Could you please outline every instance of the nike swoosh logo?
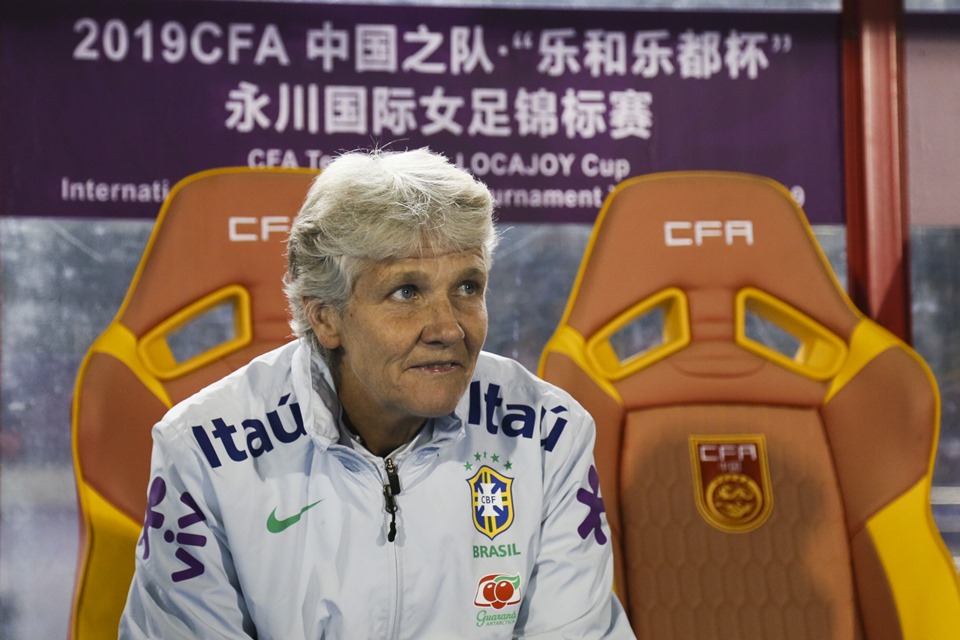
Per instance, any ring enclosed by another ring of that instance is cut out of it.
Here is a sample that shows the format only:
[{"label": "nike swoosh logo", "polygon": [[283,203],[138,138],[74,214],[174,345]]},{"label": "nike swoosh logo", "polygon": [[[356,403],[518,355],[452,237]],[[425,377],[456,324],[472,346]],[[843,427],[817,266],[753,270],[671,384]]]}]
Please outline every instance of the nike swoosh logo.
[{"label": "nike swoosh logo", "polygon": [[276,508],[269,514],[266,525],[268,531],[275,534],[281,532],[300,521],[301,518],[304,513],[321,502],[322,499],[303,507],[300,512],[292,516],[281,519],[276,518]]}]

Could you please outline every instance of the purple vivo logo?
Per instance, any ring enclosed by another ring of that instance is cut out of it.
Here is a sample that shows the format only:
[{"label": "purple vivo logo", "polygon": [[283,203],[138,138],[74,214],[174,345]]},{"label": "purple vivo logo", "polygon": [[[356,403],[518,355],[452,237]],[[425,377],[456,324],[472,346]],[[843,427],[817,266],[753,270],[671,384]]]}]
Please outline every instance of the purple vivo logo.
[{"label": "purple vivo logo", "polygon": [[577,493],[577,500],[589,507],[589,512],[578,528],[579,534],[585,541],[592,531],[597,543],[601,545],[606,544],[607,538],[602,528],[601,514],[605,512],[603,501],[600,495],[598,475],[595,466],[591,465],[588,475],[590,490],[580,488]]},{"label": "purple vivo logo", "polygon": [[[188,512],[176,519],[176,532],[173,527],[164,528],[162,539],[168,545],[177,544],[174,556],[186,566],[171,573],[172,582],[179,582],[199,576],[204,572],[204,565],[187,548],[192,547],[204,547],[207,541],[206,535],[182,531],[196,524],[205,521],[205,517],[196,502],[187,491],[180,494],[179,502],[187,507]],[[167,520],[165,514],[159,510],[166,496],[167,490],[166,482],[158,476],[152,480],[148,495],[148,503],[143,532],[138,544],[144,547],[143,560],[147,560],[151,554],[151,542],[149,534],[151,529],[161,529]],[[166,511],[178,508],[167,506]]]}]

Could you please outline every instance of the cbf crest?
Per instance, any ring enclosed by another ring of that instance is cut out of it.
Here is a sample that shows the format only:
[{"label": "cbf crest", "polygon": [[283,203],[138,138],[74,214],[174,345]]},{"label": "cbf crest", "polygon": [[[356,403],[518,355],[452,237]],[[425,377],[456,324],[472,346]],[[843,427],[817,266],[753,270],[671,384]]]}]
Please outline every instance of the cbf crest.
[{"label": "cbf crest", "polygon": [[470,487],[472,498],[473,523],[477,530],[489,538],[492,539],[510,527],[514,519],[514,509],[512,491],[513,479],[484,464],[467,482]]},{"label": "cbf crest", "polygon": [[733,435],[729,436],[693,436],[689,438],[694,490],[698,508],[705,520],[714,527],[724,532],[747,532],[760,527],[772,513],[773,497],[768,464],[765,438],[761,435]]}]

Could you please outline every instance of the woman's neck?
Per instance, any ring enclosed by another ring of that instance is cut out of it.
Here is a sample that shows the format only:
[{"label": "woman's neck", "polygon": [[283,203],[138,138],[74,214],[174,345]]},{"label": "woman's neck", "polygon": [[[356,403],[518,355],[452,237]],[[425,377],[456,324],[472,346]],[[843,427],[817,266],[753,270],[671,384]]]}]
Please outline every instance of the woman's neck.
[{"label": "woman's neck", "polygon": [[407,423],[390,426],[377,425],[372,427],[359,425],[352,420],[346,408],[343,408],[343,415],[344,425],[351,434],[355,436],[359,443],[376,456],[385,457],[391,453],[414,439],[426,423],[426,419],[421,418]]}]

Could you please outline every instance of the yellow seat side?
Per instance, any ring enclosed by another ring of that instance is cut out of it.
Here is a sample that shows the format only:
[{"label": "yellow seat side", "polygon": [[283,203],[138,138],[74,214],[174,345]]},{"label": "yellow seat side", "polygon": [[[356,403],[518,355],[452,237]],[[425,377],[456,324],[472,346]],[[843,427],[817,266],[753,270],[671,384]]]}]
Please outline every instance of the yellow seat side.
[{"label": "yellow seat side", "polygon": [[904,640],[955,640],[960,634],[957,622],[960,618],[960,581],[952,559],[937,531],[929,508],[930,492],[930,479],[926,476],[912,488],[869,520],[866,525],[889,580],[901,625]]},{"label": "yellow seat side", "polygon": [[87,532],[87,548],[75,595],[75,614],[72,626],[75,638],[102,638],[105,628],[117,626],[125,604],[135,565],[135,550],[141,529],[140,523],[134,521],[118,510],[91,487],[82,484],[77,488],[84,507],[85,524]]}]

